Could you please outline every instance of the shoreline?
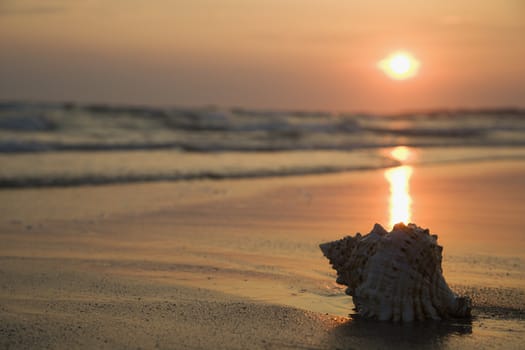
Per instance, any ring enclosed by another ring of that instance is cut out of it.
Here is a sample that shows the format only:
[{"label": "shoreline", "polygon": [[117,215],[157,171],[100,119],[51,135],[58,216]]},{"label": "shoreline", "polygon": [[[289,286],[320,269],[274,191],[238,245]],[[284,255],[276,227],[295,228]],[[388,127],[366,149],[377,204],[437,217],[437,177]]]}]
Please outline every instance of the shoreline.
[{"label": "shoreline", "polygon": [[[267,152],[183,152],[179,150],[146,150],[95,152],[75,152],[69,151],[59,152],[0,154],[0,161],[4,166],[0,171],[0,190],[21,189],[88,187],[100,186],[173,182],[254,180],[265,179],[346,174],[357,172],[383,170],[399,166],[406,165],[419,168],[502,162],[507,163],[525,161],[525,148],[518,146],[484,147],[472,146],[452,146],[453,152],[448,148],[439,147],[415,148],[413,160],[402,164],[391,156],[391,147],[362,148],[354,150],[299,150]],[[36,173],[33,164],[39,165]]]},{"label": "shoreline", "polygon": [[342,286],[335,284],[334,274],[318,248],[318,244],[360,231],[366,234],[373,224],[370,217],[385,223],[388,219],[388,185],[381,170],[281,178],[135,184],[63,188],[0,190],[0,290],[1,346],[18,348],[45,347],[110,348],[151,347],[172,348],[181,345],[187,348],[383,348],[393,343],[416,348],[519,348],[525,340],[525,300],[523,239],[519,231],[525,194],[525,162],[482,162],[482,163],[415,167],[410,186],[414,221],[431,228],[444,248],[444,275],[454,291],[472,295],[475,302],[474,317],[471,321],[403,325],[375,323],[348,317],[353,305]]}]

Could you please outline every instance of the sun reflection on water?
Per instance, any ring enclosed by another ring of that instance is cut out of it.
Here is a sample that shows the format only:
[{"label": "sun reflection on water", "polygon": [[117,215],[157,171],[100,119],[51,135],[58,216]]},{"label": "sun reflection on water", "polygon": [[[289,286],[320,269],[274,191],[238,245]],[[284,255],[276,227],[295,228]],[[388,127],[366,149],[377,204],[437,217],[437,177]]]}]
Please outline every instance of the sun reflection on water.
[{"label": "sun reflection on water", "polygon": [[409,181],[413,171],[412,167],[407,165],[385,170],[385,176],[389,183],[390,187],[389,209],[390,215],[389,225],[392,226],[400,222],[402,222],[406,224],[410,222],[411,218],[411,207],[412,199],[410,195],[410,190]]},{"label": "sun reflection on water", "polygon": [[[385,170],[385,177],[389,183],[390,188],[389,207],[389,212],[390,216],[389,221],[389,226],[391,227],[400,222],[407,224],[411,221],[411,209],[412,199],[410,193],[410,179],[414,169],[408,165],[403,165],[401,166]],[[392,157],[402,162],[410,158],[412,152],[409,148],[402,146],[393,149],[391,152]]]}]

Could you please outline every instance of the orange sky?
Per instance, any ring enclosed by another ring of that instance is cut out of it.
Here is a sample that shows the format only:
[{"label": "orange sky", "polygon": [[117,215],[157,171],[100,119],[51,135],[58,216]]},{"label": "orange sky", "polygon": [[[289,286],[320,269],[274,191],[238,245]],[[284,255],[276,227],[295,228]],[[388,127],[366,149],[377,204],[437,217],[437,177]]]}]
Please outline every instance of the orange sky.
[{"label": "orange sky", "polygon": [[[481,0],[427,1],[256,0],[84,0],[0,0],[0,99],[20,99],[162,105],[198,105],[211,104],[263,108],[281,108],[387,112],[411,109],[470,107],[525,106],[525,2],[518,0],[485,1]],[[422,61],[417,77],[404,81],[393,81],[377,69],[377,62],[395,50],[408,50]]]}]

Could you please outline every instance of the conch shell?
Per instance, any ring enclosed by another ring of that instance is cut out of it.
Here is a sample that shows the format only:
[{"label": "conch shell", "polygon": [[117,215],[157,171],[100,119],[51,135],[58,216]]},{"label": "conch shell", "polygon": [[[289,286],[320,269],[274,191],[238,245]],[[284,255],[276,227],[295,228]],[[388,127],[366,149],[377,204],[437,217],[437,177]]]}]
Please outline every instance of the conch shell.
[{"label": "conch shell", "polygon": [[430,235],[429,229],[423,229],[413,224],[406,225],[399,222],[390,233],[377,223],[370,233],[363,236],[359,233],[352,237],[348,236],[340,240],[321,244],[320,248],[337,272],[337,283],[348,286],[346,294],[351,295],[356,309],[363,317],[387,320],[410,322],[414,320],[439,319],[453,317],[470,317],[471,301],[469,297],[459,297],[450,290],[442,274],[442,247],[437,244],[437,235]]}]

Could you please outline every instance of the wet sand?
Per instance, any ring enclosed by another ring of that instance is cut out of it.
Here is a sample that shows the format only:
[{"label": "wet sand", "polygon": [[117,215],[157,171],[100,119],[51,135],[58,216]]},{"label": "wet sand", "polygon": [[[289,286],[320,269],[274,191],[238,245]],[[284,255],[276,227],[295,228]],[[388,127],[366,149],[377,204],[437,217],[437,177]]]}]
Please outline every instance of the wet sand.
[{"label": "wet sand", "polygon": [[350,317],[352,301],[335,282],[334,274],[318,248],[317,244],[359,231],[366,234],[376,221],[387,225],[389,188],[382,171],[367,171],[341,174],[262,179],[160,183],[63,188],[0,190],[0,346],[6,348],[131,348],[382,348],[386,347],[449,348],[520,348],[525,341],[525,282],[523,268],[525,245],[522,228],[525,222],[525,164],[521,162],[485,162],[415,168],[411,180],[412,220],[438,234],[444,249],[444,273],[454,290],[471,295],[474,301],[473,320],[402,325],[372,322]]}]

